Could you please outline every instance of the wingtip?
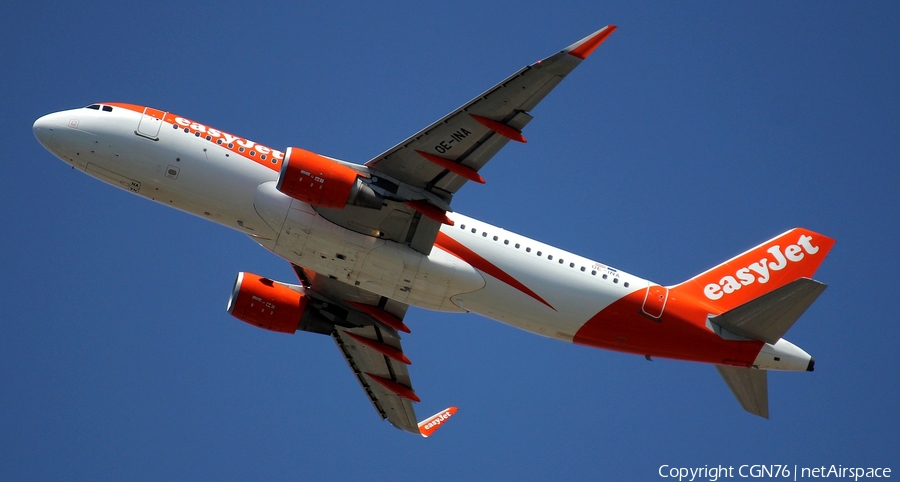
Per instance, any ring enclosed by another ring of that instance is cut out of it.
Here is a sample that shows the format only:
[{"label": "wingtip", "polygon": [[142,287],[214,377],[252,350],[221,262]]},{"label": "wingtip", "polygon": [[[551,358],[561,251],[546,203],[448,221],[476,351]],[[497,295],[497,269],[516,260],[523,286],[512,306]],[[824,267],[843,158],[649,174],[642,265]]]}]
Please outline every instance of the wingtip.
[{"label": "wingtip", "polygon": [[439,428],[453,415],[457,412],[458,408],[451,406],[433,415],[418,423],[418,427],[421,435],[425,438],[427,438],[435,432]]},{"label": "wingtip", "polygon": [[572,45],[565,50],[571,55],[581,59],[585,59],[604,41],[617,29],[617,25],[608,25]]}]

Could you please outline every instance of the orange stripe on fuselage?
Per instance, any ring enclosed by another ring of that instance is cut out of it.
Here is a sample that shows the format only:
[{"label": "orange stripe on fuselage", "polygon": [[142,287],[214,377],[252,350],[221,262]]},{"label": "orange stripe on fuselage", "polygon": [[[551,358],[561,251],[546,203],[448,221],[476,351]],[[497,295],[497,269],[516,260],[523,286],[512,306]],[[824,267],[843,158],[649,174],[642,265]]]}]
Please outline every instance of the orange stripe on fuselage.
[{"label": "orange stripe on fuselage", "polygon": [[764,343],[756,340],[746,341],[725,340],[706,327],[708,312],[705,307],[689,297],[679,297],[676,292],[670,291],[664,312],[658,320],[642,314],[642,310],[646,289],[640,289],[629,294],[608,306],[595,315],[580,328],[573,338],[574,343],[623,352],[691,361],[742,366],[750,366],[756,358]]},{"label": "orange stripe on fuselage", "polygon": [[487,274],[505,283],[529,296],[556,311],[556,309],[533,291],[504,271],[492,263],[459,242],[442,232],[438,232],[437,238],[435,242],[435,246],[452,255],[468,263],[474,268]]},{"label": "orange stripe on fuselage", "polygon": [[[176,128],[187,135],[193,135],[225,149],[248,160],[255,162],[274,171],[280,171],[281,166],[285,153],[257,143],[196,122],[168,112],[162,120],[167,124],[170,129]],[[102,103],[106,105],[121,108],[143,114],[145,110],[145,106],[123,103]]]}]

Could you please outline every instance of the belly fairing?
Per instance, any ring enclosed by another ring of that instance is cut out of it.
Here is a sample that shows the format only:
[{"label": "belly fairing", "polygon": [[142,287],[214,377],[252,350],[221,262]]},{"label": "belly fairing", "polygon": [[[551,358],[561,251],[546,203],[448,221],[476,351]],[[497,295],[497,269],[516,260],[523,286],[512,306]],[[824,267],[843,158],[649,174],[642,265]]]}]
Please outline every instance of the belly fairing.
[{"label": "belly fairing", "polygon": [[256,238],[257,242],[294,264],[334,278],[340,281],[401,302],[428,309],[446,311],[465,311],[450,301],[451,296],[476,291],[484,287],[484,278],[468,264],[437,249],[426,256],[404,245],[355,232],[334,224],[322,217],[308,204],[290,198],[276,189],[273,181],[258,186],[254,200],[254,208],[259,216],[276,235],[269,239]]}]

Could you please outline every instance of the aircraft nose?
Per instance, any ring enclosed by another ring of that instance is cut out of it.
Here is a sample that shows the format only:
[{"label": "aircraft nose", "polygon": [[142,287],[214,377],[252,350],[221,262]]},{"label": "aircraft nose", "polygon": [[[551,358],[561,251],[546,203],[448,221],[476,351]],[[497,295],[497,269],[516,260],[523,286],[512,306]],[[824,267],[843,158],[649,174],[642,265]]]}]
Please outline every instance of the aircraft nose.
[{"label": "aircraft nose", "polygon": [[45,148],[49,150],[53,135],[54,130],[57,126],[53,119],[56,114],[48,114],[37,119],[33,125],[33,131],[36,138]]}]

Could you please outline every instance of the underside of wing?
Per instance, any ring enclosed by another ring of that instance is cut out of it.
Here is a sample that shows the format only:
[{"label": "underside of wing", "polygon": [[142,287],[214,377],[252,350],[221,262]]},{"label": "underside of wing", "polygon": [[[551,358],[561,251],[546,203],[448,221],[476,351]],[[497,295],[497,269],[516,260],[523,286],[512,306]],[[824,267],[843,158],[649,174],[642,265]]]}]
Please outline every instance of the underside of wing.
[{"label": "underside of wing", "polygon": [[343,356],[379,415],[398,428],[413,433],[419,433],[415,411],[411,403],[420,401],[412,390],[407,366],[404,362],[390,357],[386,353],[391,351],[402,355],[399,336],[387,334],[379,326],[373,325],[368,327],[354,328],[336,328],[332,335]]},{"label": "underside of wing", "polygon": [[408,368],[410,361],[403,352],[399,331],[409,331],[402,321],[408,306],[329,278],[298,266],[292,266],[306,288],[306,294],[319,304],[318,309],[335,324],[331,335],[344,358],[379,415],[397,428],[413,433],[420,433],[412,402],[418,402],[419,398],[413,391]]},{"label": "underside of wing", "polygon": [[521,131],[532,118],[529,113],[552,89],[602,42],[617,27],[607,26],[557,53],[522,69],[490,89],[394,147],[369,161],[366,165],[404,183],[429,190],[449,203],[451,196],[467,181],[485,182],[477,172],[504,146],[511,140],[525,142]]},{"label": "underside of wing", "polygon": [[367,162],[368,174],[366,185],[384,201],[380,206],[364,205],[349,205],[338,208],[316,207],[318,213],[333,223],[357,232],[407,245],[424,254],[429,255],[441,224],[453,224],[446,216],[454,194],[468,181],[486,182],[478,172],[508,141],[526,142],[521,130],[532,120],[530,111],[604,40],[615,30],[616,26],[607,26],[552,56],[525,67],[477,97],[385,152]]}]

